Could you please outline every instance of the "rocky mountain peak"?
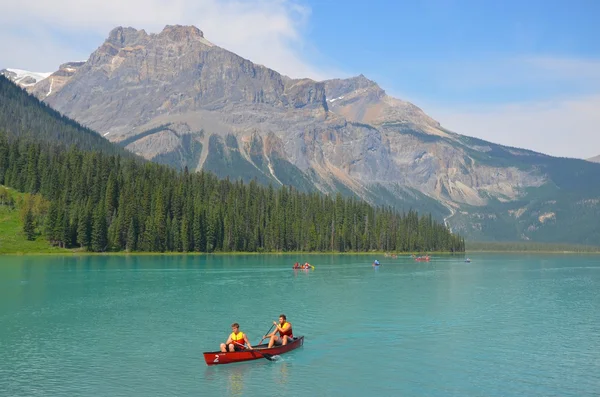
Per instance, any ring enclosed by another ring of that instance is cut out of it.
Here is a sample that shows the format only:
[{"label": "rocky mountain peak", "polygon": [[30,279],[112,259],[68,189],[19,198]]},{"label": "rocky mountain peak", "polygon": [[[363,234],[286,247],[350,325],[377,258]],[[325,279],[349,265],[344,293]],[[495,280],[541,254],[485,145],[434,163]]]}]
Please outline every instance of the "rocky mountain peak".
[{"label": "rocky mountain peak", "polygon": [[140,38],[144,38],[148,36],[144,30],[138,30],[134,28],[130,27],[122,27],[120,26],[115,28],[110,32],[106,42],[110,43],[118,47],[124,47],[132,45],[137,44]]},{"label": "rocky mountain peak", "polygon": [[389,96],[380,86],[360,73],[359,76],[343,79],[334,79],[325,81],[326,95],[330,110],[352,121],[376,125],[397,124],[412,125],[411,128],[417,128],[426,134],[445,135],[446,133],[440,129],[439,123],[425,114],[421,109],[409,102]]},{"label": "rocky mountain peak", "polygon": [[384,93],[384,91],[373,81],[368,79],[362,73],[361,75],[345,79],[335,79],[324,81],[326,87],[328,99],[333,100],[347,94],[360,90],[375,89]]},{"label": "rocky mountain peak", "polygon": [[203,39],[204,35],[202,31],[196,27],[192,25],[188,26],[178,25],[168,25],[160,32],[159,36],[167,37],[174,41],[180,42],[181,41],[187,41],[192,40]]}]

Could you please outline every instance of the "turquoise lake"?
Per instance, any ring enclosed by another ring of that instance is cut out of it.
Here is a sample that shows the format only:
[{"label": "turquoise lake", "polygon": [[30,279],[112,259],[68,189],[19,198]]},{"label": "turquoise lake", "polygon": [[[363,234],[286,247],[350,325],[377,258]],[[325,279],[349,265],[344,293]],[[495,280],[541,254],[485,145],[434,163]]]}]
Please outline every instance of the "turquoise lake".
[{"label": "turquoise lake", "polygon": [[[467,264],[462,257],[434,256],[430,263],[416,262],[406,255],[396,259],[363,255],[107,256],[0,256],[0,396],[596,396],[600,395],[600,257],[592,255],[475,255]],[[230,323],[237,322],[255,345],[281,313],[286,313],[296,335],[305,335],[305,346],[279,357],[277,362],[264,360],[208,367],[201,352],[217,350],[230,333]],[[291,270],[294,261],[308,261],[316,267],[313,271]],[[383,264],[375,270],[370,264],[377,259]]]}]

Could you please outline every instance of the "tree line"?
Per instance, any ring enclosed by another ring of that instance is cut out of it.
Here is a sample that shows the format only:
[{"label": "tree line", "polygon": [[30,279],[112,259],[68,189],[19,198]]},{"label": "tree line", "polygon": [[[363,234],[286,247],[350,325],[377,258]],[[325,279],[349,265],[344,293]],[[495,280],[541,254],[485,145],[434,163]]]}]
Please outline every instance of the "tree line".
[{"label": "tree line", "polygon": [[444,225],[432,219],[431,215],[419,216],[416,212],[400,213],[389,207],[373,207],[362,201],[338,194],[334,197],[315,193],[303,193],[286,186],[277,189],[260,185],[254,181],[246,184],[240,181],[220,180],[211,173],[178,171],[165,166],[97,151],[90,152],[26,139],[10,138],[0,132],[0,183],[31,195],[24,205],[29,237],[42,233],[52,244],[66,248],[81,247],[90,251],[207,252],[245,251],[250,252],[319,251],[357,252],[374,250],[387,251],[464,251],[464,238],[451,233]]}]

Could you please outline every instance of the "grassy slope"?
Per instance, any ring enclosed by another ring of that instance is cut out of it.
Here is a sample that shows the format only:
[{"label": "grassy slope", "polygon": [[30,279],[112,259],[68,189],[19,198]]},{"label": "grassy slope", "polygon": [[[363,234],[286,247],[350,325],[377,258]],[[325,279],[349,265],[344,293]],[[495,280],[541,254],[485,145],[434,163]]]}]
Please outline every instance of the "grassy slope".
[{"label": "grassy slope", "polygon": [[[50,246],[47,240],[42,236],[37,236],[36,240],[32,241],[27,240],[23,231],[23,224],[20,219],[18,206],[13,209],[0,204],[0,254],[46,253],[64,253],[73,252],[72,250],[62,249]],[[20,194],[11,189],[15,201]]]}]

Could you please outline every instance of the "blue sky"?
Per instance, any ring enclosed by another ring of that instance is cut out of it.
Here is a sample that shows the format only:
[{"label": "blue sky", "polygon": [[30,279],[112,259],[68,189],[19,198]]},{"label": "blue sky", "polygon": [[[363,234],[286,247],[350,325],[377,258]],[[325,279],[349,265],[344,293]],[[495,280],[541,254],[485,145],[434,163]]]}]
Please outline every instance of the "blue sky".
[{"label": "blue sky", "polygon": [[63,62],[87,59],[115,26],[129,26],[157,33],[167,24],[195,25],[203,30],[207,39],[242,56],[293,77],[332,78],[363,74],[380,84],[389,94],[412,102],[453,131],[507,145],[526,148],[557,156],[587,158],[600,154],[600,23],[600,1],[591,0],[507,1],[431,0],[419,1],[243,0],[57,0],[27,0],[23,2],[6,2],[0,15],[0,66],[43,72],[54,71]]},{"label": "blue sky", "polygon": [[[361,1],[347,1],[343,7],[339,1],[310,0],[311,16],[307,25],[308,41],[316,47],[324,58],[323,67],[334,66],[354,73],[361,72],[375,79],[390,90],[423,99],[469,103],[473,101],[489,103],[503,103],[507,101],[539,99],[558,94],[594,92],[585,83],[575,84],[566,80],[549,82],[541,76],[529,76],[523,81],[513,74],[518,69],[519,74],[539,72],[531,63],[535,59],[571,59],[600,61],[600,1],[594,1],[486,1],[430,0],[421,2]],[[319,57],[314,57],[314,63],[320,63]]]}]

